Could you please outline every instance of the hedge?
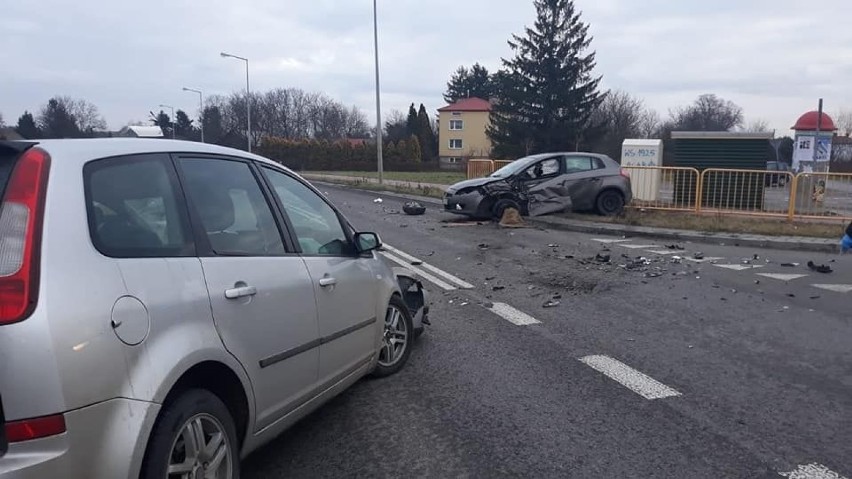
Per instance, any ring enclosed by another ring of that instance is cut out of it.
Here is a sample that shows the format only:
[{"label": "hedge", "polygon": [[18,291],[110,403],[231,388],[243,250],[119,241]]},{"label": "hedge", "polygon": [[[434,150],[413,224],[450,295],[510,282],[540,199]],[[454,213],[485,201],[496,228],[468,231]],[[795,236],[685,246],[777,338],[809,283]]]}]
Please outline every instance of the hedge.
[{"label": "hedge", "polygon": [[[354,145],[346,140],[333,142],[310,140],[291,140],[273,137],[268,137],[263,139],[257,153],[297,171],[332,171],[336,170],[355,171],[373,171],[376,167],[376,144],[369,142]],[[390,142],[385,145],[383,151],[383,162],[386,169],[401,171],[415,171],[421,169],[421,156],[419,142],[416,137],[412,136],[397,143]]]}]

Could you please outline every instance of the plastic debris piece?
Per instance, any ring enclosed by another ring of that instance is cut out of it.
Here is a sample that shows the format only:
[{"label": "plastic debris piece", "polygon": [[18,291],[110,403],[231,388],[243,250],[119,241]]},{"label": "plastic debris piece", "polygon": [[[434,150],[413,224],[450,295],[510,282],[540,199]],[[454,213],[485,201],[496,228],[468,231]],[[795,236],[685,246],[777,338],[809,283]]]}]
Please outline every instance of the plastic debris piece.
[{"label": "plastic debris piece", "polygon": [[372,201],[377,204],[383,203],[383,199],[381,198],[377,198]]}]

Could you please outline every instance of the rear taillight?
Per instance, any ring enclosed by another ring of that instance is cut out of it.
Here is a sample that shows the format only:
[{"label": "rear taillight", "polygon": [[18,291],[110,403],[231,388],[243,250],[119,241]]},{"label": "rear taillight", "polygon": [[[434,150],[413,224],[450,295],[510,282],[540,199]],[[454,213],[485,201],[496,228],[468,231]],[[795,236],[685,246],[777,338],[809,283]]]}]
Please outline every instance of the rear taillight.
[{"label": "rear taillight", "polygon": [[50,158],[46,152],[35,147],[26,151],[16,164],[9,179],[4,196],[0,205],[0,325],[22,321],[30,315],[36,304],[38,290],[39,258],[43,212]]},{"label": "rear taillight", "polygon": [[64,417],[62,414],[6,423],[5,428],[6,439],[10,443],[22,442],[57,435],[66,432],[66,425]]}]

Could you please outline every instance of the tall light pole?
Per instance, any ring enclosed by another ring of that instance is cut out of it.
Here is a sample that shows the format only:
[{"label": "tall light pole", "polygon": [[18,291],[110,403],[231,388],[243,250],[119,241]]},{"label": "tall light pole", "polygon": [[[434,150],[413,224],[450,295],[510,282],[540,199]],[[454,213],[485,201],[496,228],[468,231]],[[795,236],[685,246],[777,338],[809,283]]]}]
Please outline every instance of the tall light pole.
[{"label": "tall light pole", "polygon": [[377,5],[377,0],[373,0],[374,26],[374,40],[376,88],[376,120],[377,156],[378,178],[379,185],[383,183],[383,141],[381,111],[380,88],[379,57],[378,52]]},{"label": "tall light pole", "polygon": [[246,94],[247,112],[247,134],[248,152],[252,152],[251,127],[251,105],[249,75],[249,59],[223,52],[219,54],[224,58],[232,58],[244,61],[246,65]]},{"label": "tall light pole", "polygon": [[183,87],[183,91],[197,93],[199,96],[199,122],[201,138],[201,142],[204,143],[205,141],[204,137],[203,114],[203,91],[190,88]]},{"label": "tall light pole", "polygon": [[176,131],[175,124],[175,110],[173,106],[162,104],[159,105],[160,108],[169,108],[171,111],[171,115],[170,120],[172,124],[171,128],[172,130],[172,139],[175,139],[175,129]]}]

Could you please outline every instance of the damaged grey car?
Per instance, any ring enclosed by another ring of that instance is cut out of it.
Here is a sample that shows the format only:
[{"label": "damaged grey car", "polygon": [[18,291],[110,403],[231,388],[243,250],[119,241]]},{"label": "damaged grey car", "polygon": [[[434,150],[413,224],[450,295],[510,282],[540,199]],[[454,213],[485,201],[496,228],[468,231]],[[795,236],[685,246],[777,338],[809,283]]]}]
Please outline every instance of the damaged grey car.
[{"label": "damaged grey car", "polygon": [[617,215],[633,199],[630,178],[617,162],[605,155],[586,153],[545,153],[518,159],[495,172],[488,177],[464,181],[448,187],[444,200],[445,211],[477,218],[501,218],[507,208],[517,209],[523,216],[540,216],[569,210],[578,211],[595,211],[602,215]]}]

